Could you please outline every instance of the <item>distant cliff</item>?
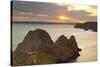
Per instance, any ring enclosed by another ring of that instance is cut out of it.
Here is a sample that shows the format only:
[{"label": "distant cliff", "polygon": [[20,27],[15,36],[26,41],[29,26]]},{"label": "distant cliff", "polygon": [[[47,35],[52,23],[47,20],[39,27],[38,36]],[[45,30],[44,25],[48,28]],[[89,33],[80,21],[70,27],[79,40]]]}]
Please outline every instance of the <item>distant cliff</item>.
[{"label": "distant cliff", "polygon": [[82,29],[87,30],[91,30],[97,32],[97,22],[87,22],[83,23],[78,23],[73,27]]}]

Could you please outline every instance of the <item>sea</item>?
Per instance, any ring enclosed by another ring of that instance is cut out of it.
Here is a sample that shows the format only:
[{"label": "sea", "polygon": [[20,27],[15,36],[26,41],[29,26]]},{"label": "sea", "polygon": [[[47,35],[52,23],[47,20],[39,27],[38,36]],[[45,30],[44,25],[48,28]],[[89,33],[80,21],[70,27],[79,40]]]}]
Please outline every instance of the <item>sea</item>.
[{"label": "sea", "polygon": [[20,43],[21,43],[29,31],[34,31],[36,29],[42,29],[47,31],[51,37],[54,42],[56,41],[59,36],[64,35],[68,38],[70,38],[71,35],[74,35],[78,44],[79,48],[83,49],[82,50],[80,53],[80,56],[74,61],[77,62],[84,62],[97,61],[97,32],[94,32],[90,30],[86,31],[84,29],[74,28],[75,25],[73,24],[34,24],[34,23],[32,24],[28,23],[30,24],[26,23],[28,24],[22,23],[12,23],[12,48],[10,48],[14,51],[18,45]]}]

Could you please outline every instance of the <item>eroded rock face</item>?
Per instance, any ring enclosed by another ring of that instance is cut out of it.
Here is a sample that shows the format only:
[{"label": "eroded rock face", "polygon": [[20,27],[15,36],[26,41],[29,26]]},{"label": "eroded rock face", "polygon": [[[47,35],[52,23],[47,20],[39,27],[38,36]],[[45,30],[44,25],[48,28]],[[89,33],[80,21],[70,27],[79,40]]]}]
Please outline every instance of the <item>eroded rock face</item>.
[{"label": "eroded rock face", "polygon": [[70,48],[72,48],[73,51],[76,56],[80,56],[79,51],[81,51],[81,49],[79,48],[75,38],[74,35],[72,35],[69,40],[69,44]]},{"label": "eroded rock face", "polygon": [[55,43],[52,40],[48,33],[44,30],[40,29],[37,29],[33,31],[29,31],[27,35],[25,36],[24,40],[20,43],[19,44],[16,49],[13,53],[12,60],[12,65],[15,66],[27,65],[42,64],[46,64],[57,63],[68,62],[70,59],[75,58],[78,56],[79,56],[79,51],[82,49],[79,49],[76,41],[74,36],[73,35],[69,38],[71,39],[67,39],[64,35],[62,35],[57,39]]},{"label": "eroded rock face", "polygon": [[38,51],[34,51],[25,53],[20,53],[14,56],[13,57],[13,66],[19,66],[26,65],[30,65],[43,64],[52,64],[56,62],[55,57],[54,57],[49,53],[44,52],[40,51],[36,50]]},{"label": "eroded rock face", "polygon": [[33,49],[37,50],[41,50],[46,52],[50,52],[49,48],[50,50],[53,46],[53,41],[52,41],[50,36],[49,35],[46,31],[39,29],[34,30],[36,31],[29,31],[29,32],[24,39],[22,43],[19,44],[15,51],[16,53],[17,50],[21,52],[28,52],[26,51],[30,52],[28,51],[33,51]]},{"label": "eroded rock face", "polygon": [[59,63],[60,62],[67,62],[71,59],[74,59],[78,57],[79,55],[80,57],[79,51],[82,49],[79,49],[76,41],[74,36],[73,35],[69,38],[71,39],[67,39],[64,35],[62,35],[56,40],[55,44],[57,48],[58,51],[56,52],[58,56],[57,55],[58,59],[57,57]]},{"label": "eroded rock face", "polygon": [[58,50],[57,54],[58,52],[58,57],[57,55],[58,59],[58,62],[63,62],[69,60],[70,57],[74,55],[73,51],[70,47],[69,44],[69,40],[63,35],[62,35],[56,40],[55,44]]},{"label": "eroded rock face", "polygon": [[[23,57],[28,58],[23,55],[24,52],[24,54],[28,54],[30,57],[30,54],[28,53],[33,52],[33,54],[35,50],[35,52],[40,51],[46,54],[48,53],[49,56],[50,54],[52,58],[54,58],[53,54],[54,56],[53,48],[54,48],[53,44],[54,44],[49,35],[46,31],[39,29],[34,30],[36,31],[29,31],[29,32],[24,39],[22,43],[20,43],[16,49],[13,54],[14,58],[13,57],[14,61],[13,63],[15,63],[17,65],[16,63],[19,62],[17,63],[22,64],[24,63],[18,61],[22,59],[20,58],[14,59],[19,56],[23,56]],[[41,53],[40,57],[42,55]],[[29,64],[28,62],[27,64]],[[34,65],[34,62],[33,63]]]}]

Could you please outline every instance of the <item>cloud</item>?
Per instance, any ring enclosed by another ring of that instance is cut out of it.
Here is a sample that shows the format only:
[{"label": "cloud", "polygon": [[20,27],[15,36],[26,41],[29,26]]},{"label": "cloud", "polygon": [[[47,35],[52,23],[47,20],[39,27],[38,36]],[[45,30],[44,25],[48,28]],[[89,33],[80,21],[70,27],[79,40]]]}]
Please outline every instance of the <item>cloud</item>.
[{"label": "cloud", "polygon": [[52,15],[56,15],[61,13],[66,14],[66,7],[62,6],[59,6],[54,3],[50,3],[36,2],[26,2],[20,1],[22,2],[16,1],[13,3],[13,10],[24,12],[29,12],[43,14]]},{"label": "cloud", "polygon": [[20,16],[18,15],[23,16],[39,16],[44,17],[48,17],[48,15],[44,14],[35,13],[29,12],[16,11],[13,11],[13,15],[16,16],[16,15]]},{"label": "cloud", "polygon": [[97,12],[96,7],[91,6],[87,5],[83,5],[75,4],[69,4],[71,5],[67,5],[67,7],[68,9],[66,10],[71,11],[81,11],[82,10],[88,12],[90,16],[97,16]]},{"label": "cloud", "polygon": [[70,22],[74,22],[79,21],[79,22],[84,21],[96,21],[97,19],[97,9],[96,11],[97,7],[96,6],[82,5],[70,4],[62,5],[58,5],[54,3],[50,3],[38,2],[31,2],[17,1],[13,1],[13,9],[12,13],[13,11],[13,15],[15,22],[16,20],[19,21],[17,20],[26,21],[46,21],[44,22],[49,21],[55,21],[59,22],[59,19],[57,19],[57,16],[63,15],[69,17],[70,19],[71,20],[67,19],[66,22],[72,21]]},{"label": "cloud", "polygon": [[30,17],[26,16],[13,16],[12,19],[12,21],[26,21],[30,19]]},{"label": "cloud", "polygon": [[67,11],[67,12],[70,17],[82,20],[87,21],[96,21],[97,20],[97,16],[90,16],[90,13],[82,10],[78,11]]},{"label": "cloud", "polygon": [[[29,12],[15,11],[14,9],[13,13],[13,17],[12,15],[13,19],[13,20],[18,21],[32,21],[39,20],[44,18],[45,20],[45,18],[49,17],[49,16],[45,14],[41,14],[37,13],[39,14],[35,13]],[[37,20],[37,18],[38,18],[38,19]]]}]

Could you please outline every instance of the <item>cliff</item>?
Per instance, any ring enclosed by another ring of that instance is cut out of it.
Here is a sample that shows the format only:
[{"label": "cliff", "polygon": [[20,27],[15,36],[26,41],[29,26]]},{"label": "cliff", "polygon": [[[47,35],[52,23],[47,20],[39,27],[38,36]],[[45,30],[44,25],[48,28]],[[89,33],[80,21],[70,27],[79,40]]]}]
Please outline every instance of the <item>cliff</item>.
[{"label": "cliff", "polygon": [[82,29],[87,30],[91,30],[97,32],[97,22],[87,22],[83,23],[78,23],[73,27]]}]

